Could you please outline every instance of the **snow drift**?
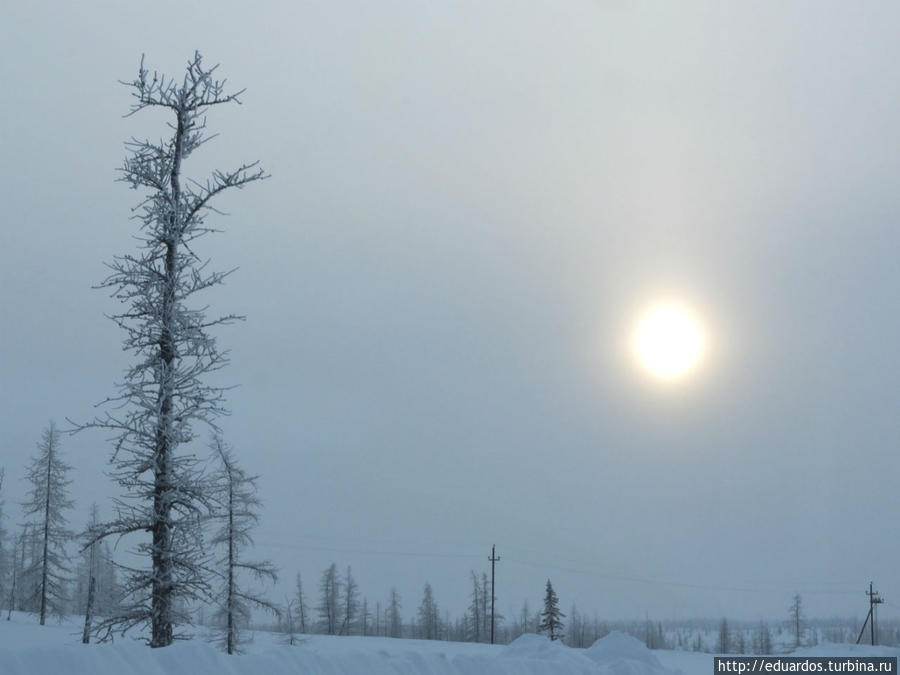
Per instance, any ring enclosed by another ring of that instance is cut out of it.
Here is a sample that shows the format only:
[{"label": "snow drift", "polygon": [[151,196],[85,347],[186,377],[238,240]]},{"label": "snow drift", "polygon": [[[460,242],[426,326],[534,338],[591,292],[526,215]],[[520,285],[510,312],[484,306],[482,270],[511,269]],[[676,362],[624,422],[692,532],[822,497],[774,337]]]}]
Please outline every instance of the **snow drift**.
[{"label": "snow drift", "polygon": [[[670,651],[650,652],[640,641],[621,633],[611,633],[587,649],[570,648],[539,635],[523,635],[507,646],[382,638],[302,636],[301,643],[291,647],[283,643],[283,636],[257,631],[245,655],[228,656],[201,637],[161,649],[149,649],[141,639],[117,638],[114,644],[81,645],[78,620],[39,627],[34,616],[14,612],[12,621],[0,621],[0,675],[295,675],[300,672],[309,675],[679,675],[710,675],[713,655]],[[821,645],[811,652],[815,655],[870,655],[897,656],[900,649]]]},{"label": "snow drift", "polygon": [[654,654],[640,641],[630,635],[616,631],[598,640],[589,648],[585,652],[585,656],[603,668],[611,674],[620,675],[680,675],[680,671],[665,668]]}]

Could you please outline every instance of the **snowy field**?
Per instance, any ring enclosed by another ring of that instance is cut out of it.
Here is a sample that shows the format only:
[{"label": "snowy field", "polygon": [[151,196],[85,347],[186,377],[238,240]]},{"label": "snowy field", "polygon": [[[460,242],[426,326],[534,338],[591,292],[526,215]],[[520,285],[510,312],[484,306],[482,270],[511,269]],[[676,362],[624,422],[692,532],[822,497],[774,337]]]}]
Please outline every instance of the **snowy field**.
[{"label": "snowy field", "polygon": [[[302,673],[306,675],[515,675],[545,674],[562,675],[712,675],[712,655],[668,650],[650,651],[639,641],[622,633],[612,633],[585,650],[570,648],[537,635],[525,635],[506,646],[383,638],[305,636],[298,645],[287,646],[280,635],[256,631],[244,655],[229,657],[202,639],[180,642],[169,648],[151,650],[138,640],[118,638],[114,644],[82,646],[78,623],[50,621],[46,627],[39,627],[34,616],[14,612],[11,621],[0,620],[0,675],[271,675]],[[835,656],[857,655],[898,656],[900,649],[827,644],[796,653],[800,655]]]}]

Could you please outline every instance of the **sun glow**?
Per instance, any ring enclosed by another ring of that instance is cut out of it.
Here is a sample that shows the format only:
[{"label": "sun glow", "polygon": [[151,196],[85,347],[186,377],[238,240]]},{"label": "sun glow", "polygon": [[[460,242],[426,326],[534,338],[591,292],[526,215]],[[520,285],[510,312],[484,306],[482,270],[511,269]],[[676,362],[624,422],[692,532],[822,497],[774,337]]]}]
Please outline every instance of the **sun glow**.
[{"label": "sun glow", "polygon": [[706,346],[703,331],[699,322],[688,309],[676,303],[668,303],[654,306],[639,318],[633,337],[632,344],[634,353],[641,366],[658,379],[669,381],[679,380],[695,369],[702,357]]}]

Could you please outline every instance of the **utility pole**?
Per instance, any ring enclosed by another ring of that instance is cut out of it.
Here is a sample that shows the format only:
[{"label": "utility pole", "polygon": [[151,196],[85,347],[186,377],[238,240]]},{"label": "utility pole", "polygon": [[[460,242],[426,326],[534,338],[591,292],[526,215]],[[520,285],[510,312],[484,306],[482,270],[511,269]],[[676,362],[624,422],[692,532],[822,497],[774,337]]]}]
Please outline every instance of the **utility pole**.
[{"label": "utility pole", "polygon": [[885,602],[873,589],[873,584],[870,580],[870,587],[867,593],[870,600],[870,607],[871,623],[870,627],[871,639],[871,645],[874,646],[876,642],[876,612],[875,614],[876,605]]},{"label": "utility pole", "polygon": [[869,590],[865,592],[869,599],[870,608],[856,642],[859,643],[865,630],[866,624],[869,624],[871,645],[874,646],[876,643],[875,610],[877,605],[883,603],[884,601],[873,588],[873,583],[870,582]]},{"label": "utility pole", "polygon": [[495,611],[494,605],[495,603],[495,594],[494,590],[495,586],[495,563],[500,560],[500,557],[495,555],[495,545],[492,545],[492,551],[489,560],[492,564],[491,585],[491,615],[490,638],[490,643],[494,645]]}]

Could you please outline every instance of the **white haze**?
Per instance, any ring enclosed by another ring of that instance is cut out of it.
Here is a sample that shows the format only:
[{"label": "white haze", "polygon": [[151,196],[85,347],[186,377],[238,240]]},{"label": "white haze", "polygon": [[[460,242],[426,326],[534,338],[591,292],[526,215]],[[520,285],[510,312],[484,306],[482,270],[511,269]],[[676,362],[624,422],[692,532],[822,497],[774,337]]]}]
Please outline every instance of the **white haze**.
[{"label": "white haze", "polygon": [[[898,436],[900,191],[899,5],[888,2],[565,2],[198,3],[5,3],[0,22],[0,195],[4,259],[0,273],[0,465],[18,479],[47,420],[88,419],[128,363],[117,328],[103,317],[116,303],[91,287],[105,277],[104,261],[135,246],[130,211],[141,196],[114,182],[128,136],[165,135],[164,116],[122,117],[131,103],[120,81],[134,78],[142,51],[150,67],[176,76],[196,48],[236,87],[247,87],[243,106],[215,112],[208,125],[222,134],[187,168],[195,174],[259,158],[273,178],[227,198],[221,234],[204,242],[200,255],[239,271],[208,299],[214,310],[247,314],[247,322],[216,333],[233,356],[222,382],[236,384],[224,433],[248,471],[259,474],[265,504],[256,543],[282,570],[281,598],[301,571],[310,596],[327,564],[350,565],[371,605],[397,586],[410,616],[430,580],[439,605],[456,616],[468,605],[469,570],[487,571],[491,543],[497,543],[499,609],[511,619],[527,597],[534,609],[550,576],[563,604],[605,617],[784,616],[794,590],[802,592],[809,615],[864,614],[867,583],[900,602],[899,543],[886,526],[898,511]],[[677,391],[653,388],[621,354],[632,313],[659,294],[674,294],[698,309],[711,327],[710,359],[698,377]],[[81,526],[94,499],[105,512],[116,489],[103,474],[111,449],[101,433],[65,438]],[[9,480],[6,527],[17,525],[23,486]]]}]

